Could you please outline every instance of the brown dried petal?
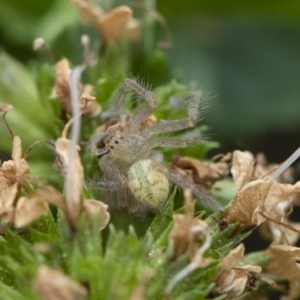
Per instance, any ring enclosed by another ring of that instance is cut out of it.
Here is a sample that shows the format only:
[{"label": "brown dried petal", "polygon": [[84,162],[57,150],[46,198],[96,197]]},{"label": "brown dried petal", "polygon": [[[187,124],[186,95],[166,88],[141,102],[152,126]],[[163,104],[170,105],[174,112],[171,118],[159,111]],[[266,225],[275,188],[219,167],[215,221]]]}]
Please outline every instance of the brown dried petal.
[{"label": "brown dried petal", "polygon": [[40,192],[44,194],[44,197],[47,202],[54,205],[65,213],[67,213],[67,210],[65,201],[61,193],[54,189],[55,188],[48,186],[50,187],[47,187],[41,191],[37,191],[36,193],[38,193]]},{"label": "brown dried petal", "polygon": [[80,98],[81,104],[81,109],[82,113],[87,114],[93,116],[99,115],[101,111],[101,107],[99,103],[97,102],[95,97],[90,94],[86,93],[83,93]]},{"label": "brown dried petal", "polygon": [[41,193],[36,193],[38,194],[33,194],[30,198],[24,197],[20,197],[18,200],[15,211],[14,223],[17,228],[23,227],[29,224],[48,212],[48,207],[47,203],[44,198],[44,195]]},{"label": "brown dried petal", "polygon": [[198,231],[194,231],[193,228],[197,228],[199,225],[202,229],[209,226],[202,220],[194,218],[192,213],[192,216],[187,212],[185,215],[181,214],[174,214],[173,217],[174,222],[174,226],[169,235],[169,238],[173,241],[174,245],[174,253],[173,258],[176,258],[181,255],[189,251],[190,256],[191,260],[194,256],[199,245],[201,238]]},{"label": "brown dried petal", "polygon": [[174,161],[175,166],[182,169],[186,171],[191,171],[193,179],[195,182],[207,187],[211,187],[213,183],[223,178],[228,172],[228,164],[225,162],[210,163],[206,163],[192,157],[182,156],[177,156]]},{"label": "brown dried petal", "polygon": [[114,41],[124,34],[126,32],[127,28],[127,24],[130,20],[132,17],[132,10],[127,6],[123,5],[118,7],[105,14],[99,19],[98,20],[98,28],[100,31],[105,41],[108,42]]},{"label": "brown dried petal", "polygon": [[94,92],[93,89],[94,89],[92,85],[88,84],[84,84],[81,91],[82,94],[80,98],[81,102],[81,109],[82,113],[87,114],[94,116],[98,115],[101,111],[101,107],[99,103],[96,101],[96,97],[93,96]]},{"label": "brown dried petal", "polygon": [[245,265],[236,267],[239,262],[244,256],[244,246],[245,245],[241,244],[232,250],[224,257],[219,265],[216,277],[214,280],[215,284],[214,293],[219,294],[226,294],[229,299],[231,299],[242,295],[246,290],[250,288],[254,288],[253,281],[253,276],[258,273],[262,270],[260,266]]},{"label": "brown dried petal", "polygon": [[100,222],[99,225],[100,229],[104,229],[107,225],[108,224],[110,219],[110,215],[107,210],[108,209],[108,205],[103,203],[103,202],[92,199],[85,199],[83,202],[83,209],[86,216],[89,221],[93,221],[94,218],[98,218]]},{"label": "brown dried petal", "polygon": [[82,202],[81,193],[83,185],[84,177],[84,171],[81,162],[80,157],[78,153],[79,146],[75,152],[74,160],[70,163],[69,153],[70,149],[71,141],[65,138],[58,138],[55,144],[56,151],[60,156],[62,158],[65,170],[69,169],[70,173],[68,177],[69,181],[65,183],[68,184],[68,190],[72,192],[66,195],[66,199],[68,215],[71,219],[74,226],[76,224],[80,214],[82,207],[81,208]]},{"label": "brown dried petal", "polygon": [[56,80],[54,88],[56,96],[56,97],[60,99],[62,108],[65,112],[71,113],[71,95],[69,79],[71,71],[68,60],[64,58],[57,62],[55,66],[56,74]]},{"label": "brown dried petal", "polygon": [[18,184],[16,183],[14,184],[6,187],[0,190],[0,210],[1,222],[5,224],[10,223],[13,221],[14,207],[14,203],[17,196],[18,190]]},{"label": "brown dried petal", "polygon": [[45,266],[41,266],[38,271],[36,277],[34,281],[34,288],[42,300],[77,300],[84,299],[87,295],[87,289],[69,277],[57,270],[52,269]]},{"label": "brown dried petal", "polygon": [[239,244],[239,245],[230,251],[222,260],[219,265],[219,268],[226,269],[230,269],[237,265],[241,260],[244,256],[245,248],[243,244]]},{"label": "brown dried petal", "polygon": [[236,191],[238,191],[246,184],[253,180],[255,161],[253,155],[249,152],[244,152],[237,150],[233,152],[232,165],[231,171],[233,178]]},{"label": "brown dried petal", "polygon": [[98,19],[102,16],[104,12],[103,11],[99,6],[95,6],[90,3],[86,1],[80,0],[70,0],[71,4],[73,4],[74,8],[75,6],[79,12],[81,18],[84,23],[92,24],[96,26],[97,26]]},{"label": "brown dried petal", "polygon": [[300,279],[300,270],[298,262],[300,255],[300,248],[292,246],[284,245],[272,245],[267,249],[266,254],[272,257],[266,269],[267,273],[277,276],[282,279],[288,280],[290,284],[289,293],[287,297],[284,297],[284,299],[298,299],[300,295],[300,287],[299,283]]},{"label": "brown dried petal", "polygon": [[13,141],[12,158],[13,161],[15,166],[15,169],[18,170],[22,156],[22,149],[21,140],[18,136],[14,136]]},{"label": "brown dried petal", "polygon": [[272,220],[266,222],[260,226],[260,233],[262,236],[264,238],[272,241],[272,244],[295,245],[299,239],[300,235],[300,223],[298,223],[288,222],[288,221],[284,219],[280,222],[286,225],[282,225],[279,223],[277,223]]},{"label": "brown dried petal", "polygon": [[1,166],[0,171],[1,181],[4,182],[0,185],[6,186],[11,184],[11,183],[16,181],[15,166],[14,162],[11,160],[7,161],[5,161]]},{"label": "brown dried petal", "polygon": [[125,33],[126,37],[127,37],[132,40],[136,40],[140,38],[141,32],[141,25],[139,21],[135,19],[131,19],[127,22],[126,27],[126,29]]},{"label": "brown dried petal", "polygon": [[230,223],[238,222],[242,228],[244,226],[258,225],[266,220],[262,218],[258,218],[258,209],[266,198],[273,183],[271,179],[258,179],[245,184],[243,187],[237,194],[234,199],[231,205],[225,214],[225,218],[229,220]]},{"label": "brown dried petal", "polygon": [[[280,221],[282,217],[286,216],[286,212],[283,208],[289,206],[291,207],[294,199],[300,192],[300,181],[293,185],[289,184],[283,184],[275,182],[271,185],[265,201],[261,202],[258,208],[258,211],[263,213],[272,219]],[[256,218],[259,220],[261,216],[258,212]]]},{"label": "brown dried petal", "polygon": [[71,0],[71,2],[78,10],[80,14],[82,20],[86,23],[92,24],[97,27],[104,41],[104,44],[114,41],[123,35],[127,35],[130,37],[137,37],[139,24],[135,20],[133,23],[132,16],[132,10],[127,6],[123,5],[119,6],[108,12],[104,13],[99,6],[94,6],[86,1],[78,0]]},{"label": "brown dried petal", "polygon": [[25,181],[27,176],[30,172],[30,169],[28,164],[25,159],[21,158],[20,157],[21,154],[19,146],[20,146],[18,139],[14,139],[14,141],[17,141],[14,148],[12,156],[13,156],[14,160],[10,160],[3,162],[1,166],[0,167],[0,190],[1,190],[15,183],[17,183],[21,186]]}]

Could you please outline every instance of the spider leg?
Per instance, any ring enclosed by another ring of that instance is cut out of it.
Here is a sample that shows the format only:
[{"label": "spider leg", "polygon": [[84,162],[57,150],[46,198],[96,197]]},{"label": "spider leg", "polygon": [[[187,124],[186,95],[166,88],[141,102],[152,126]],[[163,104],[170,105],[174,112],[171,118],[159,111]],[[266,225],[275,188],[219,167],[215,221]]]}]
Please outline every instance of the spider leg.
[{"label": "spider leg", "polygon": [[105,181],[99,182],[99,189],[106,189],[108,186],[108,189],[118,189],[125,188],[127,185],[127,178],[111,161],[107,156],[103,156],[100,160],[99,162],[99,166],[104,175],[106,179]]},{"label": "spider leg", "polygon": [[101,156],[107,153],[108,151],[108,149],[104,148],[98,148],[97,144],[106,136],[106,133],[100,133],[96,135],[95,135],[92,140],[90,144],[90,146],[92,153],[98,156]]},{"label": "spider leg", "polygon": [[181,138],[174,137],[154,136],[150,138],[149,143],[151,147],[152,148],[161,147],[165,147],[174,148],[172,147],[179,148],[184,148],[188,146],[189,145],[195,144],[201,140],[202,140],[202,137],[199,133],[199,135],[191,137]]},{"label": "spider leg", "polygon": [[144,130],[143,134],[148,137],[154,134],[165,132],[172,132],[196,126],[195,125],[200,116],[200,112],[202,95],[202,91],[197,91],[193,93],[186,99],[187,103],[188,117],[186,118],[176,120],[162,121],[153,124],[149,126]]},{"label": "spider leg", "polygon": [[132,79],[126,79],[124,82],[129,88],[135,92],[138,97],[139,102],[143,99],[146,101],[145,105],[138,107],[135,112],[131,118],[131,121],[129,125],[129,130],[133,132],[138,131],[140,128],[141,123],[149,116],[150,116],[154,109],[157,105],[154,95],[151,91],[147,89]]},{"label": "spider leg", "polygon": [[121,190],[127,187],[127,183],[114,181],[101,180],[99,181],[95,181],[88,183],[89,187],[90,187],[93,189],[105,191],[114,191]]},{"label": "spider leg", "polygon": [[188,189],[191,190],[192,194],[198,198],[201,201],[205,202],[205,204],[209,207],[214,210],[220,211],[224,211],[221,205],[217,202],[215,198],[208,194],[202,186],[198,184],[193,183],[190,179],[185,176],[181,175],[181,174],[170,171],[169,170],[168,175],[169,179],[176,185],[184,189]]},{"label": "spider leg", "polygon": [[131,123],[139,126],[142,121],[148,117],[156,106],[157,105],[153,93],[141,85],[134,79],[130,78],[126,78],[123,82],[118,89],[116,94],[109,110],[106,111],[102,114],[103,118],[107,118],[120,115],[124,110],[124,103],[127,92],[131,90],[137,95],[139,100],[144,99],[146,100],[147,105],[138,110],[133,116]]}]

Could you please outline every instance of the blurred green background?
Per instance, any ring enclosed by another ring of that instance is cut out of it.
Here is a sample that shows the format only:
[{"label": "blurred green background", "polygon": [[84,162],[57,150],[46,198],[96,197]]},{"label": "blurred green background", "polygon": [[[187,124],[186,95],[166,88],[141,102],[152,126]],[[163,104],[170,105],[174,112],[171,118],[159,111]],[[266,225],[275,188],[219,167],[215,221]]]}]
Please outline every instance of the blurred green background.
[{"label": "blurred green background", "polygon": [[[167,83],[170,79],[170,69],[176,78],[185,83],[193,82],[205,92],[208,103],[203,122],[210,126],[208,137],[221,142],[223,151],[239,148],[255,152],[264,151],[270,160],[279,162],[283,160],[300,145],[300,31],[300,1],[266,1],[239,1],[163,0],[159,1],[147,0],[141,2],[146,5],[156,5],[157,10],[165,17],[171,32],[173,47],[165,50],[160,50],[160,55],[166,59],[167,65],[162,63],[163,72],[159,69],[147,73],[147,57],[138,54],[132,61],[132,74],[146,74],[145,78],[150,84]],[[91,27],[79,25],[77,12],[66,0],[0,0],[0,48],[25,64],[31,64],[38,55],[32,51],[32,40],[42,35],[52,46],[57,59],[65,55],[76,62],[80,59],[82,51],[78,36],[83,33],[92,31]],[[156,25],[157,40],[164,35],[160,26]],[[113,5],[131,3],[127,1],[114,1]],[[157,73],[159,80],[154,79]]]}]

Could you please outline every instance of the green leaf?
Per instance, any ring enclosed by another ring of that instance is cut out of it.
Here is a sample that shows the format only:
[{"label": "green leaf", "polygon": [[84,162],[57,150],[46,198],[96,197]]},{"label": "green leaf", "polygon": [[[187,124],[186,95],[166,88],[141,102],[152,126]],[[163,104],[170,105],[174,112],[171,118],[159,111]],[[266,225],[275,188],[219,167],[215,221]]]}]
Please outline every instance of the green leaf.
[{"label": "green leaf", "polygon": [[[0,52],[0,105],[5,104],[13,105],[14,110],[9,112],[7,116],[7,120],[15,135],[19,135],[23,142],[23,148],[27,148],[32,143],[38,140],[42,140],[50,137],[53,132],[53,120],[46,109],[42,105],[39,99],[38,91],[34,81],[27,69],[21,64],[4,52]],[[9,152],[11,151],[11,140],[2,120],[0,123],[0,128],[1,132],[7,132],[7,138],[2,138],[0,141],[0,147]]]},{"label": "green leaf", "polygon": [[[56,38],[66,27],[71,25],[74,21],[76,16],[76,12],[67,1],[53,0],[47,0],[41,1],[35,0],[31,0],[30,5],[22,1],[14,0],[0,0],[0,24],[7,39],[13,40],[15,43],[31,45],[34,39],[38,37],[43,37],[48,42],[50,42]],[[14,19],[14,23],[10,21]],[[7,24],[11,24],[8,27]]]}]

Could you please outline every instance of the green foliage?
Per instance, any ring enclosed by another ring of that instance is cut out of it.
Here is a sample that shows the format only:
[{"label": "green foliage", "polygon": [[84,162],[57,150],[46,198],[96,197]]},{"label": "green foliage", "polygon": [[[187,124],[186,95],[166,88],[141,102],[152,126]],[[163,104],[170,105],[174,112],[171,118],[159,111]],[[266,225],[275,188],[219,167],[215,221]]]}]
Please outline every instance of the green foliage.
[{"label": "green foliage", "polygon": [[[210,259],[210,264],[201,265],[178,282],[167,296],[166,288],[176,274],[180,273],[191,261],[189,248],[181,255],[174,257],[175,243],[170,237],[170,233],[174,226],[174,214],[185,213],[184,201],[181,192],[175,188],[161,211],[129,215],[127,211],[121,209],[111,212],[111,224],[103,231],[99,230],[96,220],[89,222],[82,217],[76,228],[69,224],[66,215],[52,206],[47,215],[41,217],[30,225],[20,229],[7,225],[1,226],[0,245],[0,298],[9,300],[22,299],[34,300],[39,299],[34,287],[37,272],[42,265],[59,270],[86,288],[89,300],[120,299],[137,299],[132,296],[141,289],[143,299],[172,299],[177,300],[222,299],[226,297],[212,295],[213,284],[220,262],[232,249],[243,241],[252,231],[239,232],[238,224],[230,224],[224,228],[219,228],[218,220],[222,218],[222,212],[214,212],[201,205],[201,198],[196,205],[195,220],[208,222],[211,240],[209,249],[203,254],[205,259]],[[62,109],[58,99],[52,99],[51,94],[55,80],[55,68],[53,62],[45,62],[36,59],[26,64],[20,62],[4,51],[0,51],[0,105],[7,103],[13,105],[14,110],[5,117],[14,134],[20,136],[23,143],[23,152],[37,140],[43,142],[28,153],[32,177],[39,178],[32,186],[33,193],[38,185],[54,185],[63,191],[63,179],[53,167],[54,150],[46,144],[60,137],[66,121],[61,117]],[[101,54],[98,64],[86,69],[82,75],[82,81],[93,85],[96,98],[103,109],[107,108],[119,84],[125,77],[134,76],[152,86],[159,106],[154,113],[157,120],[182,118],[186,113],[186,106],[179,99],[198,87],[195,83],[183,84],[178,75],[169,65],[164,51],[156,48],[154,41],[155,26],[146,9],[142,19],[145,26],[142,40],[131,44],[124,41],[109,46],[106,52]],[[13,31],[20,44],[28,44],[28,40],[41,36],[54,45],[54,60],[58,61],[65,49],[63,44],[57,47],[57,43],[69,26],[75,23],[75,14],[65,1],[32,1],[34,9],[18,1],[0,0],[0,25],[7,24],[10,19],[16,20],[13,28],[7,27],[3,35],[10,41]],[[91,153],[90,142],[99,125],[107,125],[101,116],[92,117],[82,116],[82,124],[80,140],[82,164],[87,182],[96,181],[101,174],[98,164],[98,158]],[[166,165],[170,164],[174,154],[188,155],[203,160],[207,159],[207,153],[219,146],[218,142],[204,139],[201,143],[186,149],[168,149],[163,151]],[[230,179],[217,182],[213,194],[225,208],[234,196],[233,185]],[[11,153],[11,139],[4,122],[0,122],[0,150]],[[266,262],[258,253],[245,256],[244,263],[266,266]],[[68,53],[73,67],[78,59],[81,64],[82,47],[69,46],[72,51]],[[201,120],[192,134],[206,134],[209,130]],[[92,188],[84,186],[83,197],[94,199]],[[196,241],[197,248],[203,244],[203,236]],[[76,42],[79,43],[80,36],[77,31]],[[133,106],[129,99],[128,108]],[[144,1],[149,5],[154,1]],[[72,118],[67,114],[66,119]]]}]

